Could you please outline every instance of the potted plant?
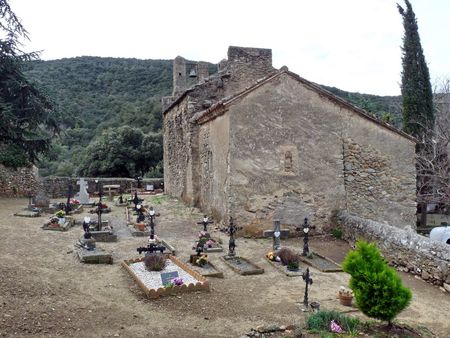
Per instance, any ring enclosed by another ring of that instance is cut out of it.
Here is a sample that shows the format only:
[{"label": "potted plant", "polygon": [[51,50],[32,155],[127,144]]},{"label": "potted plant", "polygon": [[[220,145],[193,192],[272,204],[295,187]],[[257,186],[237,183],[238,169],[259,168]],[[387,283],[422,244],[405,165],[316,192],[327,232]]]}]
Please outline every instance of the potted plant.
[{"label": "potted plant", "polygon": [[206,254],[202,255],[195,261],[195,263],[196,265],[201,267],[205,266],[208,262],[208,259]]},{"label": "potted plant", "polygon": [[350,290],[342,286],[341,287],[338,293],[338,297],[341,304],[345,306],[351,306],[353,297],[353,293],[352,290]]}]

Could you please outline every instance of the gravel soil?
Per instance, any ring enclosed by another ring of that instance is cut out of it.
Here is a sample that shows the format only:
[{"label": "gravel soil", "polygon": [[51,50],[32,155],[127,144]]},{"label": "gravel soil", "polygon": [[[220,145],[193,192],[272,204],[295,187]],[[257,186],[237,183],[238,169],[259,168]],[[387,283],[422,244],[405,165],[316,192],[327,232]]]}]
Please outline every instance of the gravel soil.
[{"label": "gravel soil", "polygon": [[[117,243],[96,243],[102,248],[113,253],[114,265],[86,265],[79,262],[73,253],[73,245],[83,233],[80,224],[66,232],[45,231],[40,228],[48,217],[28,218],[11,216],[27,204],[27,199],[0,199],[0,336],[9,337],[208,337],[239,337],[260,325],[304,325],[306,313],[302,311],[304,284],[301,277],[287,277],[267,262],[263,256],[273,246],[270,239],[237,238],[237,254],[250,260],[266,270],[263,275],[241,276],[229,269],[219,258],[223,253],[209,253],[210,261],[224,273],[224,278],[210,278],[211,292],[197,292],[148,300],[120,264],[122,260],[139,257],[136,248],[146,244],[146,238],[132,237],[125,224],[125,209],[112,206],[112,212],[102,216],[112,222],[119,238]],[[400,274],[413,293],[413,303],[397,318],[400,322],[417,326],[425,326],[441,337],[450,337],[450,294],[406,274]],[[188,261],[198,232],[203,228],[195,223],[202,219],[198,210],[186,208],[175,199],[147,197],[148,202],[162,215],[156,219],[156,233],[178,250],[177,256],[183,261]],[[334,309],[361,316],[357,309],[340,306],[335,297],[340,285],[347,285],[349,277],[345,272],[325,273],[312,269],[314,283],[310,288],[309,301],[319,301],[322,309]],[[342,260],[349,248],[345,242],[319,236],[312,238],[309,248],[338,262]],[[210,231],[213,237],[222,239],[226,249],[228,237],[211,224]],[[282,240],[282,245],[300,249],[303,243],[302,239]],[[74,216],[78,220],[89,214],[85,212]]]}]

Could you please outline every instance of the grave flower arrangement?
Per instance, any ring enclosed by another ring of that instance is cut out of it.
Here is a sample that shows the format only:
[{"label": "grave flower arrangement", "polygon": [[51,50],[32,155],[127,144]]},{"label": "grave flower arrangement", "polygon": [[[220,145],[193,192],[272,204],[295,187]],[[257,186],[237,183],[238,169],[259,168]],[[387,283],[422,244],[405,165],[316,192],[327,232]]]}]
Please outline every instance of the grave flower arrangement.
[{"label": "grave flower arrangement", "polygon": [[80,201],[76,199],[70,199],[70,204],[75,205],[79,205],[80,203]]},{"label": "grave flower arrangement", "polygon": [[204,254],[200,256],[195,262],[195,264],[201,267],[207,264],[208,262],[208,258],[206,254]]},{"label": "grave flower arrangement", "polygon": [[279,261],[279,259],[277,260],[278,257],[276,253],[272,251],[269,251],[266,255],[267,258],[271,261]]},{"label": "grave flower arrangement", "polygon": [[217,242],[213,239],[211,237],[209,233],[204,231],[200,231],[198,235],[198,240],[195,244],[193,248],[194,249],[199,245],[203,247],[210,248],[211,248],[217,245]]},{"label": "grave flower arrangement", "polygon": [[60,210],[56,212],[55,215],[56,217],[60,218],[64,218],[65,216],[65,212],[62,210]]},{"label": "grave flower arrangement", "polygon": [[59,218],[57,217],[53,217],[50,220],[50,222],[49,226],[54,227],[58,227],[60,226],[59,222]]}]

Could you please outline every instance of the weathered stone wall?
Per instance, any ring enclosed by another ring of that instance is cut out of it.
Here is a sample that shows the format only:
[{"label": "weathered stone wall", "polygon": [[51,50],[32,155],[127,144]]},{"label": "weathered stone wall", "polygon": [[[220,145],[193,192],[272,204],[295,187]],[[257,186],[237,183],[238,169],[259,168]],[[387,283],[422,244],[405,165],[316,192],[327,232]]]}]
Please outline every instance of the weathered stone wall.
[{"label": "weathered stone wall", "polygon": [[23,197],[33,195],[37,192],[38,187],[38,183],[36,180],[36,172],[35,168],[31,167],[23,167],[15,169],[6,167],[0,164],[0,197]]},{"label": "weathered stone wall", "polygon": [[344,169],[347,209],[351,213],[367,218],[385,222],[399,227],[415,225],[416,204],[415,200],[416,194],[415,147],[414,142],[407,139],[351,112],[343,109],[340,113],[343,120],[343,139]]},{"label": "weathered stone wall", "polygon": [[187,134],[189,131],[189,123],[187,119],[188,102],[188,98],[185,98],[169,111],[164,117],[163,125],[164,133],[163,141],[164,157],[164,172],[165,190],[167,194],[179,198],[185,199],[186,192],[186,171],[188,164],[188,158],[190,151],[190,146],[187,142]]},{"label": "weathered stone wall", "polygon": [[[304,217],[309,217],[319,227],[329,225],[329,217],[334,210],[348,209],[394,225],[411,224],[415,214],[414,163],[414,143],[392,131],[379,125],[328,99],[287,74],[283,74],[265,85],[254,90],[229,107],[230,125],[230,213],[239,218],[244,224],[258,220],[280,219],[283,224],[300,224]],[[350,173],[355,177],[351,182]]]},{"label": "weathered stone wall", "polygon": [[200,182],[199,207],[206,212],[214,217],[215,220],[219,221],[228,214],[228,174],[229,152],[229,120],[228,115],[223,115],[208,123],[200,126],[200,144],[199,148],[200,160]]},{"label": "weathered stone wall", "polygon": [[398,269],[419,276],[428,282],[445,287],[450,293],[450,246],[444,243],[437,242],[416,233],[410,228],[409,230],[396,228],[390,225],[365,219],[351,215],[346,212],[338,212],[336,219],[343,230],[345,238],[351,241],[355,241],[359,239],[363,239],[367,241],[374,242],[378,245],[387,261]]},{"label": "weathered stone wall", "polygon": [[[79,190],[79,185],[76,184],[79,178],[65,177],[58,177],[52,176],[43,178],[42,181],[46,192],[50,198],[62,198],[67,196],[68,188],[69,184],[71,184],[75,195]],[[137,187],[137,180],[130,178],[85,178],[88,185],[88,192],[93,194],[96,190],[96,185],[95,180],[97,179],[100,185],[120,185],[121,189],[126,193],[130,193],[130,189]],[[162,188],[162,184],[165,181],[161,178],[149,179],[144,178],[141,182],[141,187],[145,188],[147,184],[154,185],[155,189]]]}]

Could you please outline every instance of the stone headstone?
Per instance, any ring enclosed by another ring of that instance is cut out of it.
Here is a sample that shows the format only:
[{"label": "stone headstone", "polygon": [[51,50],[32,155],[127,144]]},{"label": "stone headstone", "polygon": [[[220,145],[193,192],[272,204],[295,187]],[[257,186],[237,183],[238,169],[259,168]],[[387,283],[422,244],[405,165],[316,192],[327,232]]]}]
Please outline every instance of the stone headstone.
[{"label": "stone headstone", "polygon": [[36,194],[33,198],[32,204],[36,207],[43,207],[48,208],[50,203],[50,200],[44,188],[43,184],[39,184],[37,193]]},{"label": "stone headstone", "polygon": [[80,190],[75,196],[76,199],[79,200],[81,204],[90,204],[92,203],[90,199],[89,200],[89,195],[87,191],[87,183],[84,178],[80,178],[79,182],[78,180],[76,184],[80,185]]}]

